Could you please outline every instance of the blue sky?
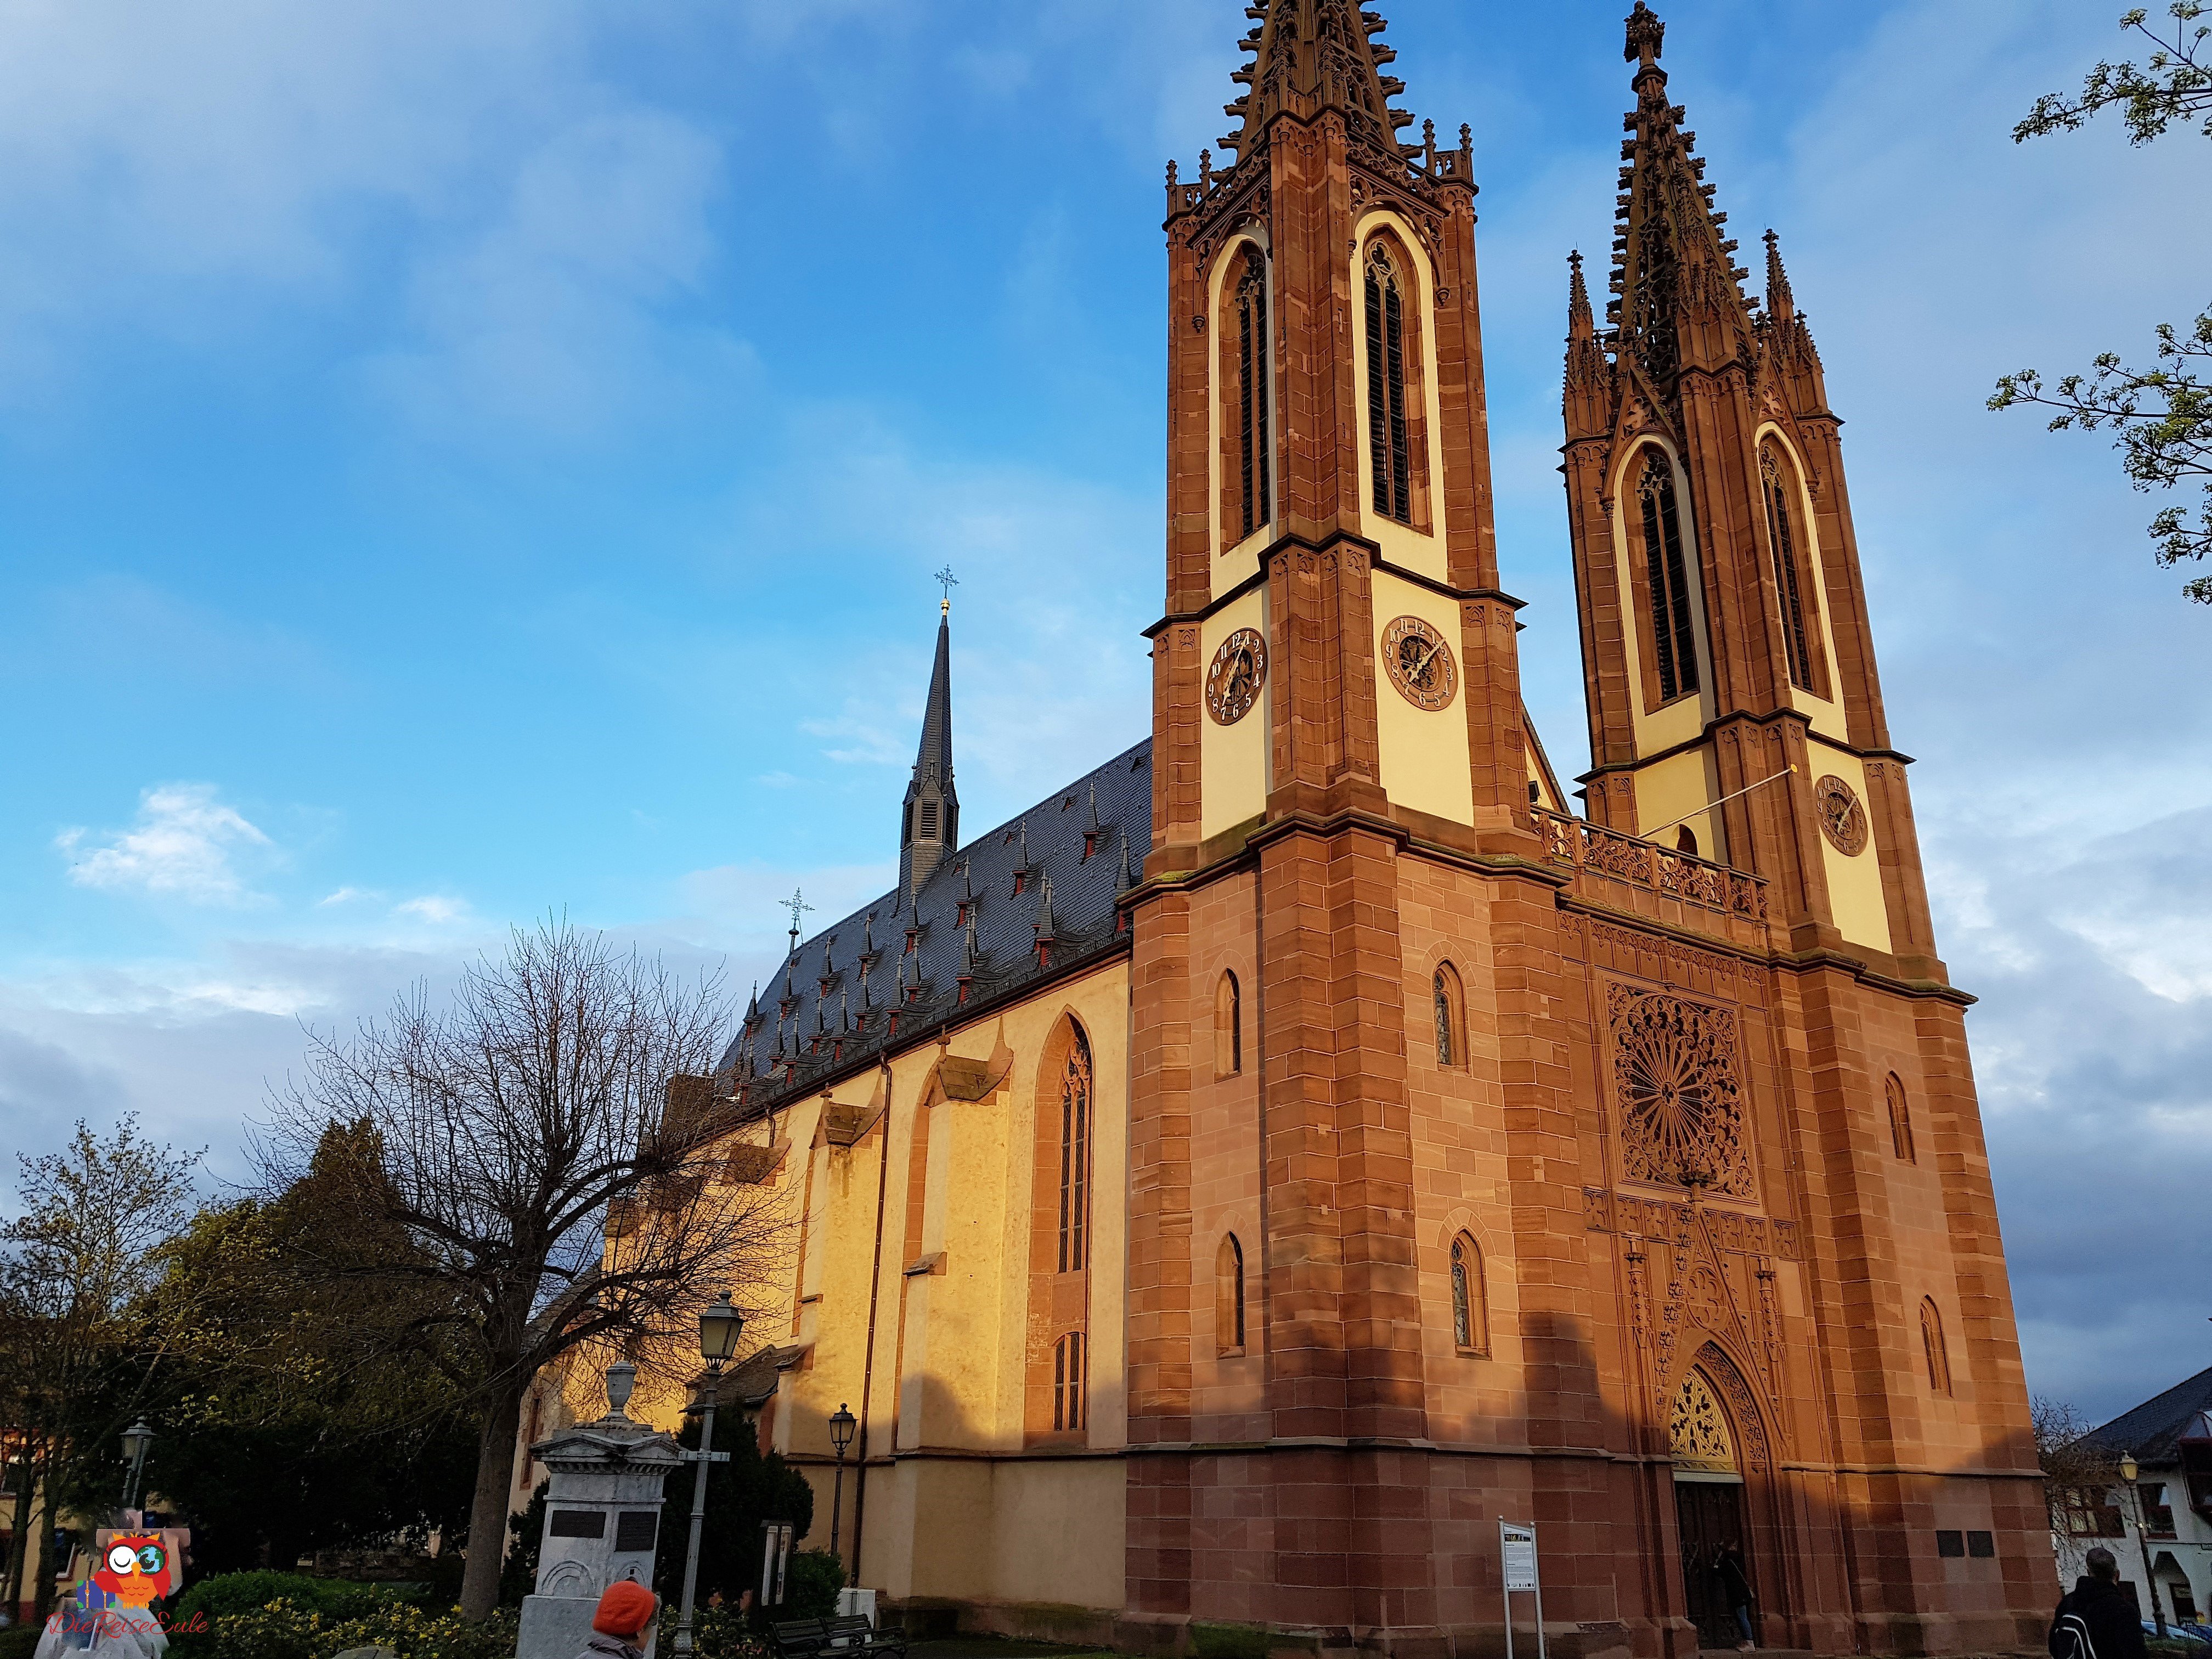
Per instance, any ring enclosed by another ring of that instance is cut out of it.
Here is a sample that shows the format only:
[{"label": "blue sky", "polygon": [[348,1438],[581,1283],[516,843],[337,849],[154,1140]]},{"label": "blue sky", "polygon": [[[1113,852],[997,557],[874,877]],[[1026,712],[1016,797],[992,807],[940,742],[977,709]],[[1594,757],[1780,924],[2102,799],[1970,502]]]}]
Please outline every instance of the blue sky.
[{"label": "blue sky", "polygon": [[[887,884],[929,659],[938,566],[956,566],[956,743],[969,823],[994,823],[1147,729],[1144,642],[1162,587],[1162,171],[1221,133],[1242,0],[657,0],[318,7],[245,0],[155,9],[94,0],[0,0],[0,691],[10,713],[0,812],[0,1124],[30,1151],[131,1109],[236,1176],[242,1126],[301,1049],[297,1021],[343,1024],[550,907],[748,980],[781,942],[775,899],[802,882],[828,913]],[[2072,367],[2203,308],[2212,240],[2202,139],[2130,152],[2115,129],[2014,147],[2008,128],[2031,100],[2118,48],[2111,6],[2038,1],[1670,0],[1668,65],[1737,234],[1778,229],[1840,410],[1894,737],[1909,753],[1945,955],[1982,1002],[1971,1018],[2033,1385],[2105,1414],[2212,1362],[2203,1206],[2212,1133],[2212,732],[2201,690],[2212,614],[2182,604],[2103,445],[1981,407],[1998,372]],[[1560,769],[1580,769],[1583,728],[1556,455],[1565,252],[1605,250],[1626,88],[1618,0],[1388,4],[1409,109],[1475,131],[1486,332],[1506,583],[1527,599],[1528,698]]]}]

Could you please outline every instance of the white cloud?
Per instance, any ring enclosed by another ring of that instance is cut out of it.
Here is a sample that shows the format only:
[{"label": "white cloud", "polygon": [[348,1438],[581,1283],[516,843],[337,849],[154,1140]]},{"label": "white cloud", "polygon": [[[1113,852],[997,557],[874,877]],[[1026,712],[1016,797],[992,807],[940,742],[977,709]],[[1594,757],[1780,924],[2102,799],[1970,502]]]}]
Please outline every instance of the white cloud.
[{"label": "white cloud", "polygon": [[136,827],[112,834],[102,845],[86,846],[87,830],[74,827],[57,836],[55,845],[69,860],[69,877],[77,885],[112,890],[138,890],[203,903],[236,904],[253,897],[232,859],[240,849],[272,848],[270,839],[234,808],[222,803],[212,784],[173,782],[144,790]]},{"label": "white cloud", "polygon": [[465,919],[469,914],[467,901],[441,896],[426,895],[402,902],[395,907],[395,914],[416,918],[436,925],[442,925]]},{"label": "white cloud", "polygon": [[382,896],[375,891],[345,884],[317,902],[319,908],[339,906],[361,902],[373,902],[380,900]]}]

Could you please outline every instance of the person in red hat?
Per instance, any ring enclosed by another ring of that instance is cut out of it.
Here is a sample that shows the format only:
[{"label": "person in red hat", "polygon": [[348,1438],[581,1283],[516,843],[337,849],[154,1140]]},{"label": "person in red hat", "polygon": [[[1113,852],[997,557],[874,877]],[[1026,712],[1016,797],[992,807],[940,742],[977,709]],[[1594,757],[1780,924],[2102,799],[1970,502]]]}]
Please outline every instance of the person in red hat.
[{"label": "person in red hat", "polygon": [[593,1634],[578,1659],[642,1659],[643,1646],[639,1635],[653,1621],[658,1607],[658,1599],[648,1589],[629,1579],[611,1584],[599,1599],[592,1622]]}]

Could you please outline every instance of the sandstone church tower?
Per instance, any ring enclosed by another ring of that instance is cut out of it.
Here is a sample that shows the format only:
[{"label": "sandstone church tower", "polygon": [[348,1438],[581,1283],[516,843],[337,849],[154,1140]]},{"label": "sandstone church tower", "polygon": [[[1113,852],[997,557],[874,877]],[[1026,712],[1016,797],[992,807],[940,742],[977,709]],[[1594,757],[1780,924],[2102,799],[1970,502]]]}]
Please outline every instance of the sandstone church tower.
[{"label": "sandstone church tower", "polygon": [[[799,1239],[787,1277],[755,1298],[751,1353],[731,1381],[769,1446],[806,1472],[849,1571],[908,1621],[1170,1652],[1491,1655],[1501,1650],[1499,1522],[1538,1526],[1549,1644],[1564,1659],[1660,1659],[1737,1640],[1711,1567],[1722,1544],[1741,1543],[1767,1647],[1839,1654],[1971,1653],[2033,1644],[2051,1595],[2044,1506],[1963,1020],[1933,939],[1900,756],[1887,732],[1838,431],[1816,349],[1770,240],[1765,303],[1753,306],[1661,63],[1663,25],[1638,0],[1609,310],[1595,315],[1578,259],[1571,274],[1563,456],[1592,743],[1585,816],[1564,798],[1522,706],[1516,601],[1498,586],[1469,141],[1407,143],[1382,17],[1344,0],[1252,0],[1226,163],[1168,181],[1166,613],[1152,629],[1152,732],[1012,819],[963,840],[953,780],[950,623],[943,611],[894,888],[793,948],[710,1079],[681,1092],[720,1102],[732,1144],[717,1177],[787,1193]],[[694,1378],[640,1391],[672,1423]],[[828,1425],[851,1408],[851,1485]],[[550,1407],[597,1415],[588,1382]]]},{"label": "sandstone church tower", "polygon": [[[1497,587],[1468,145],[1401,144],[1381,17],[1337,0],[1255,5],[1231,167],[1170,184],[1168,613],[1155,632],[1153,849],[1134,908],[1129,1294],[1129,1609],[1139,1618],[1242,1620],[1382,1647],[1462,1639],[1497,1622],[1497,1520],[1534,1519],[1552,1542],[1546,1611],[1583,1649],[1734,1644],[1706,1570],[1718,1544],[1745,1541],[1772,1646],[1944,1651],[2018,1641],[2041,1595],[2042,1520],[2019,1361],[1960,1015],[1933,945],[1903,774],[1883,718],[1834,415],[1777,253],[1765,313],[1750,307],[1659,59],[1664,27],[1640,0],[1626,27],[1633,77],[1608,329],[1600,334],[1576,269],[1565,388],[1567,482],[1594,750],[1587,823],[1559,814],[1522,714],[1513,600]],[[1249,1306],[1225,1331],[1220,1261],[1242,1260]]]}]

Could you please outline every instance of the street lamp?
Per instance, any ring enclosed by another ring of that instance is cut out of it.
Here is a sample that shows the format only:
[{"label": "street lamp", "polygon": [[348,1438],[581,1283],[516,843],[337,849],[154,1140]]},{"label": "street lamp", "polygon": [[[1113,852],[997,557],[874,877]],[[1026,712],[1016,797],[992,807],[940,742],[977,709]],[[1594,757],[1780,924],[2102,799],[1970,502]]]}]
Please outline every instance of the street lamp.
[{"label": "street lamp", "polygon": [[694,1498],[678,1623],[672,1648],[676,1659],[689,1659],[694,1650],[694,1608],[709,1464],[716,1460],[711,1448],[720,1369],[734,1354],[744,1322],[726,1290],[699,1316],[699,1347],[708,1367],[708,1387],[704,1401],[700,1447],[685,1456],[696,1463]]},{"label": "street lamp", "polygon": [[829,1420],[830,1433],[837,1455],[837,1468],[833,1492],[832,1553],[842,1557],[840,1544],[842,1474],[845,1457],[854,1435],[856,1420],[846,1404],[841,1403],[840,1408]]},{"label": "street lamp", "polygon": [[121,1438],[123,1450],[130,1466],[125,1487],[123,1507],[129,1510],[138,1506],[144,1461],[154,1437],[151,1430],[142,1419],[123,1432]]},{"label": "street lamp", "polygon": [[2140,1468],[2130,1452],[2124,1452],[2119,1465],[2119,1472],[2128,1489],[2136,1516],[2136,1527],[2144,1576],[2151,1601],[2153,1615],[2159,1640],[2166,1640],[2168,1633],[2148,1552],[2146,1518],[2136,1483]]}]

